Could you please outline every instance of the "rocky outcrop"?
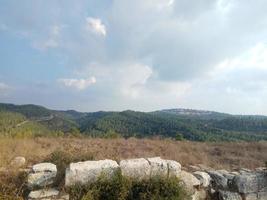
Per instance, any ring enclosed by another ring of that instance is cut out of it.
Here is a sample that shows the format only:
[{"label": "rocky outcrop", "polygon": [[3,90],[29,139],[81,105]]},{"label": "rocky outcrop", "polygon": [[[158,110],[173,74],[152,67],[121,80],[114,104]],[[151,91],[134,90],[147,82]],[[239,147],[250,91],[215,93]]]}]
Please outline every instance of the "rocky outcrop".
[{"label": "rocky outcrop", "polygon": [[238,172],[229,172],[225,170],[210,171],[208,172],[211,178],[211,183],[210,187],[214,189],[217,194],[218,200],[236,200],[234,199],[241,200],[267,200],[267,174],[265,170],[259,171],[260,170],[253,171],[245,169],[242,169]]},{"label": "rocky outcrop", "polygon": [[119,166],[116,161],[110,160],[102,160],[98,161],[90,161],[74,163],[71,163],[68,169],[66,170],[65,183],[66,186],[71,186],[77,184],[82,184],[91,183],[95,181],[102,175],[108,178],[113,176],[118,170]]},{"label": "rocky outcrop", "polygon": [[148,160],[147,160],[143,158],[138,158],[140,159],[132,159],[124,160],[120,161],[119,165],[121,170],[122,175],[128,177],[140,180],[148,179],[150,176],[151,169]]},{"label": "rocky outcrop", "polygon": [[205,188],[209,186],[211,181],[211,178],[208,173],[200,171],[197,171],[192,174],[200,181],[201,186],[205,187]]},{"label": "rocky outcrop", "polygon": [[200,186],[200,182],[195,176],[190,173],[185,171],[181,171],[180,175],[178,176],[185,187],[185,188],[190,194],[194,194],[195,193],[195,189],[199,187]]},{"label": "rocky outcrop", "polygon": [[53,184],[55,177],[56,179],[57,171],[57,166],[51,163],[39,163],[41,164],[37,164],[32,167],[32,171],[29,173],[28,178],[27,184],[28,188],[32,189],[39,188],[43,188]]},{"label": "rocky outcrop", "polygon": [[[165,160],[158,157],[153,158],[143,158],[123,160],[118,163],[112,160],[89,161],[74,163],[70,164],[66,171],[65,182],[65,186],[68,187],[78,184],[94,183],[102,175],[107,178],[111,178],[116,172],[120,172],[123,176],[132,178],[140,181],[155,177],[161,177],[165,178],[170,177],[178,177],[185,188],[191,196],[191,200],[267,200],[267,177],[266,168],[259,168],[254,171],[246,169],[242,169],[238,171],[229,172],[226,170],[216,170],[206,167],[191,167],[199,171],[189,172],[182,170],[180,163],[172,160]],[[57,167],[51,163],[42,163],[33,165],[28,176],[28,187],[30,191],[28,198],[30,200],[52,199],[59,200],[68,200],[69,196],[61,193],[52,187],[57,173]]]},{"label": "rocky outcrop", "polygon": [[164,160],[159,157],[154,157],[156,158],[149,158],[147,159],[150,165],[150,177],[167,177],[168,175],[168,165],[166,161],[167,160]]},{"label": "rocky outcrop", "polygon": [[171,160],[166,160],[168,167],[168,177],[174,177],[179,176],[179,175],[181,172],[181,164],[175,161]]}]

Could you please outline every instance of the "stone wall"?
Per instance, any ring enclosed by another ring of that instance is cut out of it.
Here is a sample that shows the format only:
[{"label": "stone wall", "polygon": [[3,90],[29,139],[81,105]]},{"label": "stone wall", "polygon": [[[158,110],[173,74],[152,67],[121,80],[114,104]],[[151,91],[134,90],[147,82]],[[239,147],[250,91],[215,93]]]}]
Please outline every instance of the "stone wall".
[{"label": "stone wall", "polygon": [[[192,200],[263,200],[267,200],[267,174],[265,168],[259,168],[253,171],[246,169],[242,169],[230,172],[225,170],[217,170],[201,165],[191,166],[186,169],[182,167],[180,163],[172,160],[165,160],[158,157],[152,158],[140,158],[136,159],[122,160],[118,163],[112,160],[86,161],[85,162],[71,163],[66,170],[65,183],[65,187],[69,187],[78,183],[81,184],[92,183],[97,180],[98,177],[103,174],[107,177],[112,177],[119,169],[123,176],[133,178],[141,181],[153,177],[178,177],[186,189],[190,194]],[[27,186],[31,190],[28,199],[47,199],[68,200],[69,196],[52,188],[52,186],[57,174],[57,167],[51,163],[41,163],[33,166],[29,171]]]}]

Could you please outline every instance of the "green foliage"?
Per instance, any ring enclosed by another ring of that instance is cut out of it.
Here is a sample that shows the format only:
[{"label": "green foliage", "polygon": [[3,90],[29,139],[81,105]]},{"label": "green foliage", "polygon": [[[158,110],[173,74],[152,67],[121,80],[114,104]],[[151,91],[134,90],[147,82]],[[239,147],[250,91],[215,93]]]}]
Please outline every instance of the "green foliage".
[{"label": "green foliage", "polygon": [[47,109],[43,107],[32,105],[17,106],[10,104],[0,104],[0,137],[24,137],[47,136],[61,136],[68,135],[78,137],[82,134],[94,137],[108,138],[131,137],[153,137],[157,136],[179,140],[208,141],[254,141],[267,140],[267,117],[261,116],[238,116],[221,113],[202,111],[173,109],[147,113],[130,111],[116,112],[106,112],[84,113],[73,111],[56,111]]},{"label": "green foliage", "polygon": [[121,135],[117,133],[114,131],[111,130],[109,131],[108,132],[104,134],[103,138],[110,139],[114,139],[121,138]]},{"label": "green foliage", "polygon": [[178,133],[177,133],[175,137],[175,140],[180,141],[184,140],[184,138],[182,134]]},{"label": "green foliage", "polygon": [[188,200],[188,195],[185,190],[182,186],[177,178],[155,178],[147,180],[141,181],[135,181],[128,178],[122,176],[119,171],[113,178],[109,179],[105,178],[105,176],[101,176],[95,183],[86,185],[86,186],[77,185],[69,189],[71,199],[76,200],[138,200]]}]

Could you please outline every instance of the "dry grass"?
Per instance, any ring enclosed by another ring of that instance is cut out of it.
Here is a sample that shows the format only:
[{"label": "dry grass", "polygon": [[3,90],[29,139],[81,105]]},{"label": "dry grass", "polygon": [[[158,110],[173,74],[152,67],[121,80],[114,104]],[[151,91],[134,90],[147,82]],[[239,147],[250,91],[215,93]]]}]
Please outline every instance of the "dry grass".
[{"label": "dry grass", "polygon": [[203,164],[218,169],[248,168],[252,169],[257,167],[264,166],[265,161],[267,161],[267,142],[249,143],[242,142],[238,143],[210,143],[190,142],[184,141],[180,142],[171,140],[147,139],[137,139],[133,138],[127,139],[101,139],[79,138],[38,138],[34,139],[0,139],[0,167],[5,166],[9,163],[11,159],[17,156],[24,156],[27,160],[29,165],[43,161],[54,151],[59,150],[67,153],[79,159],[83,155],[93,155],[94,159],[111,159],[118,160],[130,158],[160,156],[166,159],[172,159],[178,161],[184,166],[199,164]]}]

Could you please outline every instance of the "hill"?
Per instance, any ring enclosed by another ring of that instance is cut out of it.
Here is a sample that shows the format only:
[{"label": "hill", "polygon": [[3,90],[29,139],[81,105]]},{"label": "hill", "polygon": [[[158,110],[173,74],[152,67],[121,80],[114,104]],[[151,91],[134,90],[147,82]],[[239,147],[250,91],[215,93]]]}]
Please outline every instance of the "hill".
[{"label": "hill", "polygon": [[[23,123],[19,126],[22,128],[32,125],[33,129],[29,128],[27,130],[31,130],[29,135],[66,134],[76,134],[80,133],[94,137],[117,137],[121,136],[126,138],[131,137],[136,137],[140,138],[147,137],[168,137],[180,140],[184,139],[196,141],[237,141],[241,140],[248,141],[252,141],[267,140],[267,117],[263,116],[250,116],[232,115],[224,113],[186,109],[176,109],[162,110],[151,112],[138,112],[129,110],[121,112],[100,112],[86,113],[78,112],[73,110],[63,111],[50,110],[41,106],[31,105],[0,104],[0,118],[5,119],[0,125],[0,131],[1,135],[13,135],[18,132],[16,124]],[[7,126],[9,127],[8,132],[12,132],[12,134],[6,134]],[[8,122],[5,121],[8,117]]]}]

